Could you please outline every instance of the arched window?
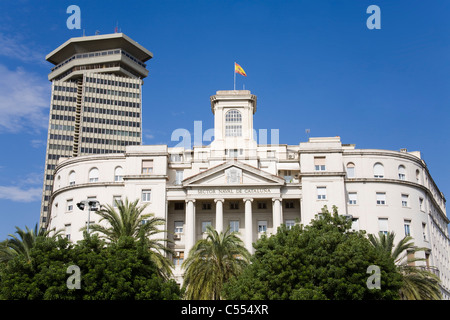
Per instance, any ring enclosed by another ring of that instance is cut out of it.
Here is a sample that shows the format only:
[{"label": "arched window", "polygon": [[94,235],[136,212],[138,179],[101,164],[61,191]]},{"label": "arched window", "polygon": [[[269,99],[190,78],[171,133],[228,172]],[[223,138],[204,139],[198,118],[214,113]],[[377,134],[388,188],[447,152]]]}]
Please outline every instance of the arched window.
[{"label": "arched window", "polygon": [[99,170],[96,168],[92,168],[89,172],[89,182],[98,182],[99,178]]},{"label": "arched window", "polygon": [[398,168],[398,175],[400,180],[406,180],[406,171],[405,166],[401,165]]},{"label": "arched window", "polygon": [[373,166],[374,176],[376,178],[383,178],[384,176],[384,166],[380,163],[375,163],[374,168]]},{"label": "arched window", "polygon": [[123,181],[123,168],[119,166],[115,168],[114,175],[114,181],[117,182]]},{"label": "arched window", "polygon": [[69,183],[70,187],[71,185],[75,185],[75,177],[76,179],[75,171],[71,171],[69,174]]},{"label": "arched window", "polygon": [[416,171],[416,182],[419,183],[420,183],[420,172],[418,168]]},{"label": "arched window", "polygon": [[355,167],[354,163],[351,162],[347,164],[347,177],[350,178],[354,178],[355,176]]},{"label": "arched window", "polygon": [[230,137],[238,137],[242,136],[242,118],[241,113],[237,110],[232,110],[228,111],[225,115],[225,136]]}]

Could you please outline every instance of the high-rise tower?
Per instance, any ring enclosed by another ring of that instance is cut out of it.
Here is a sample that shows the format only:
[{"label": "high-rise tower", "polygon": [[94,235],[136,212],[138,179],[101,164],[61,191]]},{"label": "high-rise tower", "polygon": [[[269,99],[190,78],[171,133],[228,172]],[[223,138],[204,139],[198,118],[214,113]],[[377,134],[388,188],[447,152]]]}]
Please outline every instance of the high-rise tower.
[{"label": "high-rise tower", "polygon": [[[46,56],[46,60],[54,64],[48,77],[52,84],[52,91],[48,132],[40,225],[44,228],[48,225],[49,199],[54,182],[53,173],[59,158],[75,157],[80,155],[118,153],[124,152],[127,145],[141,145],[142,86],[143,80],[148,74],[145,62],[153,57],[152,53],[122,33],[111,34],[79,37],[70,39]],[[77,177],[66,177],[72,185]]]}]

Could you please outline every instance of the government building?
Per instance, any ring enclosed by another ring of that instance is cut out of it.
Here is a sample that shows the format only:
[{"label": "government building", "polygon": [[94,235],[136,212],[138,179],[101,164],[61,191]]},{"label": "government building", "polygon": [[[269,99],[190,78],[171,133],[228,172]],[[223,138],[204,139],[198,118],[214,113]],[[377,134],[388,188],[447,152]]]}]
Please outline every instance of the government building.
[{"label": "government building", "polygon": [[104,205],[126,198],[130,200],[140,199],[140,203],[148,204],[145,213],[152,213],[166,221],[167,236],[176,254],[173,258],[175,279],[182,283],[181,263],[196,241],[202,238],[208,224],[223,232],[228,227],[238,232],[249,251],[253,252],[252,243],[264,234],[273,234],[282,223],[290,227],[296,223],[308,224],[326,205],[330,210],[334,204],[340,213],[351,219],[355,230],[364,230],[373,234],[395,232],[397,242],[406,235],[412,236],[417,247],[427,247],[426,251],[417,254],[426,261],[415,263],[419,267],[428,269],[440,277],[444,298],[449,299],[450,281],[448,219],[446,214],[445,199],[433,180],[419,152],[366,149],[357,149],[353,144],[343,144],[339,137],[312,138],[297,145],[271,144],[258,145],[254,138],[253,117],[257,109],[257,97],[247,90],[219,91],[210,97],[211,109],[214,116],[214,139],[210,144],[188,148],[159,145],[128,145],[122,153],[86,155],[60,159],[55,167],[53,188],[50,199],[50,213],[49,228],[62,229],[70,240],[75,242],[82,239],[80,228],[86,226],[89,214],[90,224],[100,222],[94,211],[77,209],[76,203],[86,200],[95,200]]}]

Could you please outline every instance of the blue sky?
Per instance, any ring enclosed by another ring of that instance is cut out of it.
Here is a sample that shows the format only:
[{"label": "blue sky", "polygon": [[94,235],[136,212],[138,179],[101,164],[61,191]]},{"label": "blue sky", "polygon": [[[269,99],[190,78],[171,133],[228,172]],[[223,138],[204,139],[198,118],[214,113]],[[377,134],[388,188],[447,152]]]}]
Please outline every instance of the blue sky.
[{"label": "blue sky", "polygon": [[[143,144],[177,144],[170,137],[176,128],[185,128],[193,134],[194,121],[202,121],[203,131],[214,126],[208,98],[218,90],[233,89],[233,63],[238,61],[249,77],[237,76],[237,89],[244,87],[258,96],[258,109],[254,119],[255,129],[280,129],[280,143],[295,144],[308,139],[304,129],[310,129],[310,136],[340,136],[343,143],[355,144],[359,148],[420,150],[438,187],[448,197],[450,193],[449,147],[450,57],[450,1],[321,0],[317,1],[242,1],[220,0],[198,1],[54,1],[2,0],[0,4],[0,196],[0,241],[15,231],[15,227],[32,227],[38,222],[40,206],[50,99],[50,82],[46,79],[52,65],[44,60],[46,55],[71,37],[85,35],[112,33],[117,23],[121,31],[153,52],[154,58],[148,62],[149,75],[143,87]],[[367,7],[374,4],[381,8],[381,30],[370,30],[366,27]],[[81,30],[69,30],[66,25],[68,5],[77,4],[81,10]]]}]

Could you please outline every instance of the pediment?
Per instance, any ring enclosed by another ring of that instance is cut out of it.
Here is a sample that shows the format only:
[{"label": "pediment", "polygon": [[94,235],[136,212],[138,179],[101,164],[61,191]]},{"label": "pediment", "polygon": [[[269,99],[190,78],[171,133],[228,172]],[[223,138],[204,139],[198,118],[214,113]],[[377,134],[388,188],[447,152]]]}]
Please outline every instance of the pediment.
[{"label": "pediment", "polygon": [[214,167],[188,178],[183,181],[183,186],[227,186],[250,185],[283,185],[285,182],[283,178],[271,174],[254,167],[238,161],[237,160],[233,160]]}]

